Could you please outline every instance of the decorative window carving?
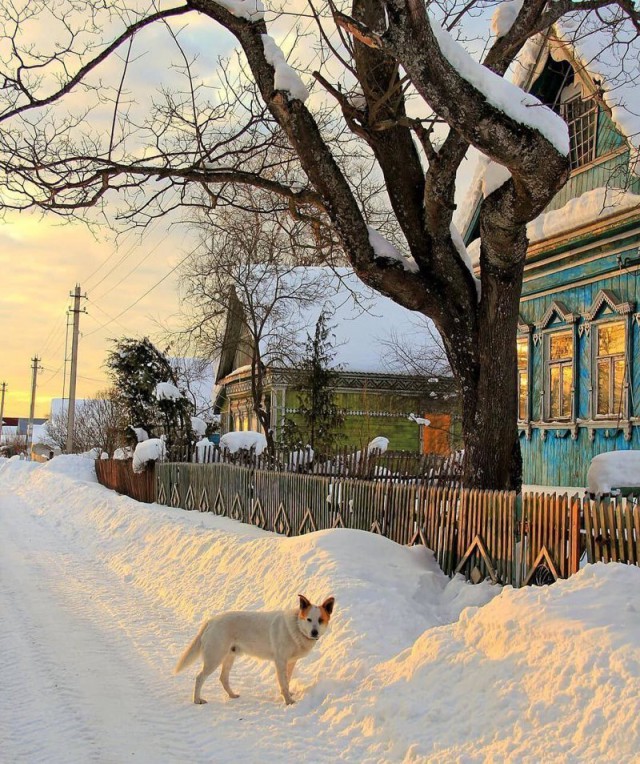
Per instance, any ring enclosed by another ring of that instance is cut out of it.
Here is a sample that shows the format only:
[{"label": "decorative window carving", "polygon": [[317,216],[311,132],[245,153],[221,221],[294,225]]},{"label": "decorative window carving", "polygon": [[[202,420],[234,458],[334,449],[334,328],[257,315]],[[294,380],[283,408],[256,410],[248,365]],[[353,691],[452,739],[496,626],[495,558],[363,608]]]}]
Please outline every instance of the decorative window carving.
[{"label": "decorative window carving", "polygon": [[595,411],[597,417],[620,417],[625,415],[624,397],[626,368],[626,323],[623,319],[616,321],[608,321],[597,324],[594,340],[595,352],[595,398],[596,406]]},{"label": "decorative window carving", "polygon": [[572,412],[573,374],[574,352],[574,333],[572,328],[548,333],[547,338],[547,373],[546,377],[548,394],[547,405],[547,418],[554,421],[571,418]]}]

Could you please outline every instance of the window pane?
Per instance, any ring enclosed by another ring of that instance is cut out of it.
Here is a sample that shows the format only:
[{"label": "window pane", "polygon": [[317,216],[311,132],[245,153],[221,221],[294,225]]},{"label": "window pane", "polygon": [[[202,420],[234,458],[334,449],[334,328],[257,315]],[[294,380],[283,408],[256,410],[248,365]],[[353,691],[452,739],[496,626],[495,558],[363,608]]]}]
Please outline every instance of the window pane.
[{"label": "window pane", "polygon": [[612,322],[598,326],[598,356],[625,353],[625,326],[624,322]]},{"label": "window pane", "polygon": [[518,338],[517,341],[517,357],[518,369],[522,369],[526,371],[528,367],[528,338]]},{"label": "window pane", "polygon": [[610,360],[602,360],[597,362],[597,415],[605,415],[611,413],[610,406]]},{"label": "window pane", "polygon": [[520,420],[526,420],[528,411],[527,403],[528,401],[528,372],[519,372],[519,388],[518,393],[519,397],[518,404],[518,416]]},{"label": "window pane", "polygon": [[597,116],[597,105],[593,99],[582,100],[580,97],[562,104],[562,115],[568,124],[570,141],[570,163],[571,169],[581,166],[593,160],[595,152],[595,139]]},{"label": "window pane", "polygon": [[549,411],[551,419],[559,418],[560,414],[560,366],[552,366],[550,369],[550,386],[549,394],[550,396]]},{"label": "window pane", "polygon": [[562,393],[561,416],[564,417],[569,417],[571,414],[571,400],[572,374],[572,366],[562,366]]},{"label": "window pane", "polygon": [[558,360],[573,357],[573,332],[569,330],[567,331],[557,332],[550,335],[550,345],[549,350],[550,356],[550,360]]},{"label": "window pane", "polygon": [[614,378],[613,403],[614,405],[613,412],[616,416],[620,416],[624,415],[623,404],[623,395],[625,372],[625,363],[624,359],[616,359],[614,362],[614,370],[613,368]]}]

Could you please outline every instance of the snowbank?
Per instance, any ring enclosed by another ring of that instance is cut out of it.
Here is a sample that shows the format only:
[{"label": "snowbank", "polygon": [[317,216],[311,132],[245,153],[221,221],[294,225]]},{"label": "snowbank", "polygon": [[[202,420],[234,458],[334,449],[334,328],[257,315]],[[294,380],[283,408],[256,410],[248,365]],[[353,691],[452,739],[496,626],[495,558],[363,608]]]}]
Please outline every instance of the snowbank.
[{"label": "snowbank", "polygon": [[640,450],[627,450],[625,451],[615,451],[601,454],[594,457],[591,462],[587,475],[588,490],[592,493],[610,493],[612,489],[629,487],[640,486]]},{"label": "snowbank", "polygon": [[[199,760],[256,760],[251,741],[257,740],[270,761],[291,761],[294,756],[323,761],[401,762],[486,761],[633,761],[640,747],[640,568],[615,564],[588,566],[573,578],[550,587],[516,590],[445,579],[427,549],[401,547],[379,536],[352,530],[329,530],[289,539],[212,515],[138,503],[95,484],[92,462],[65,455],[43,465],[12,460],[0,472],[0,497],[18,496],[57,549],[72,550],[139,594],[144,606],[128,626],[141,640],[144,632],[161,635],[163,663],[175,660],[205,615],[227,609],[294,607],[299,591],[316,601],[333,593],[337,602],[331,629],[300,667],[292,686],[299,703],[286,709],[278,704],[272,665],[239,660],[233,674],[242,699],[228,703],[214,678],[207,687],[210,706],[187,709],[193,677],[188,674],[157,681],[180,715],[181,738],[200,750]],[[219,756],[219,739],[231,725],[240,738],[233,758]],[[155,666],[154,638],[146,638],[141,662]],[[103,612],[120,613],[121,603],[114,599]],[[250,714],[249,732],[241,719]],[[209,732],[201,730],[203,714]]]}]

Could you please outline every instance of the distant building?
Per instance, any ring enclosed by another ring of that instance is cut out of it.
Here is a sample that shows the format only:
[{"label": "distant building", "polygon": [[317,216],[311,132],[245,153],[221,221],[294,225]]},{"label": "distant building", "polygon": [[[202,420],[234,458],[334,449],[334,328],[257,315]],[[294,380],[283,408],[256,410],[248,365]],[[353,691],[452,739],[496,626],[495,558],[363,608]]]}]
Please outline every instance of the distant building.
[{"label": "distant building", "polygon": [[[345,413],[344,436],[342,443],[359,447],[378,435],[389,438],[389,449],[448,453],[451,448],[451,433],[456,427],[457,394],[446,364],[434,362],[439,371],[427,375],[409,374],[398,371],[391,347],[397,338],[403,338],[405,352],[424,353],[430,337],[423,325],[422,331],[416,324],[417,315],[367,288],[349,270],[338,273],[343,278],[332,277],[324,300],[305,311],[298,337],[300,346],[304,345],[307,334],[313,334],[317,320],[324,307],[330,309],[336,369],[335,402]],[[260,429],[252,409],[250,352],[251,342],[242,317],[242,307],[238,304],[227,322],[224,347],[219,363],[216,381],[217,402],[223,432]],[[285,418],[296,418],[298,395],[294,388],[295,369],[281,363],[269,365],[266,372],[265,406],[277,441]],[[408,418],[410,414],[431,420],[432,427],[424,427]]]}]

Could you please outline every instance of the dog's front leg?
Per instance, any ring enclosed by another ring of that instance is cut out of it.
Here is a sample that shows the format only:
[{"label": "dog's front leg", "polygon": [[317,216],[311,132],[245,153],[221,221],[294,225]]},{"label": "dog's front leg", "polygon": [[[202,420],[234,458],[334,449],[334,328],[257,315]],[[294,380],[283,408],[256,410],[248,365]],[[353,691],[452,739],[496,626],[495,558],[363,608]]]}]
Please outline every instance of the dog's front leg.
[{"label": "dog's front leg", "polygon": [[287,676],[289,687],[291,682],[293,674],[296,664],[297,660],[292,660],[287,663]]},{"label": "dog's front leg", "polygon": [[278,681],[282,695],[287,705],[293,704],[295,702],[291,695],[289,690],[288,669],[286,661],[279,659],[275,662]]}]

